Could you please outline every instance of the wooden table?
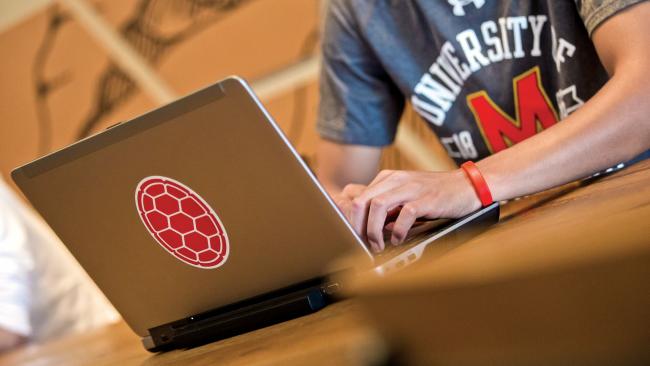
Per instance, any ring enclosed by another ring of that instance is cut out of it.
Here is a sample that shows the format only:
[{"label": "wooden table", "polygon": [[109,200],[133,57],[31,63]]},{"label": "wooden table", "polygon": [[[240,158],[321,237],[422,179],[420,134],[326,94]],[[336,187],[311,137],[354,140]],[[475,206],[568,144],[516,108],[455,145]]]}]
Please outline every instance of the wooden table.
[{"label": "wooden table", "polygon": [[[86,334],[69,337],[41,345],[31,345],[0,357],[0,365],[163,365],[172,364],[195,365],[371,365],[384,358],[388,349],[383,339],[365,316],[367,310],[361,306],[372,296],[377,296],[377,286],[370,284],[365,287],[364,301],[348,300],[330,306],[314,314],[222,341],[187,350],[180,350],[154,355],[145,351],[136,336],[122,323]],[[480,257],[492,252],[503,253],[504,245],[512,245],[513,237],[520,235],[521,230],[547,232],[554,223],[567,229],[567,221],[594,210],[611,213],[613,225],[629,219],[649,223],[647,228],[641,228],[629,235],[636,236],[636,240],[626,240],[622,249],[615,241],[618,232],[608,232],[612,242],[602,240],[587,257],[600,253],[634,253],[635,248],[648,248],[650,239],[650,217],[646,208],[650,207],[650,161],[646,161],[584,187],[573,184],[511,203],[503,209],[504,220],[491,229],[440,258],[418,267],[436,268],[429,263],[440,263],[440,268],[446,268],[443,263],[458,260],[460,255]],[[522,265],[545,268],[557,261],[567,264],[566,258],[576,257],[569,245],[551,254],[538,242],[521,243],[522,247],[530,246],[530,251],[515,250],[514,258],[519,255],[526,257],[519,261],[510,261],[504,265],[491,261],[484,265],[493,269],[492,274],[503,273],[503,266],[512,269]],[[463,271],[462,266],[455,266],[442,276],[448,278],[470,277],[477,272]],[[579,241],[580,232],[585,231],[584,222],[577,220],[574,234],[562,235],[560,239]],[[392,279],[393,289],[402,279],[417,276],[406,271]],[[392,290],[388,285],[386,294]]]},{"label": "wooden table", "polygon": [[171,364],[188,365],[300,365],[308,364],[319,365],[364,365],[385,354],[383,344],[376,333],[363,321],[359,307],[351,301],[342,301],[313,314],[228,339],[187,350],[177,350],[154,355],[144,350],[139,339],[123,322],[86,334],[73,336],[40,345],[31,345],[0,358],[0,366],[28,365],[167,365]]}]

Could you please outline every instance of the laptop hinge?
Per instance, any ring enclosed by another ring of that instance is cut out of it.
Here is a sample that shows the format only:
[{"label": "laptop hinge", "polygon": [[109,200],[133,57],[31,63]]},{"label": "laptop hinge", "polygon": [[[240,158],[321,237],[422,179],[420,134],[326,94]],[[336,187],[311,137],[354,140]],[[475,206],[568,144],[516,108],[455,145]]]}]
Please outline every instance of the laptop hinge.
[{"label": "laptop hinge", "polygon": [[177,348],[192,347],[241,334],[317,311],[333,300],[333,295],[339,286],[320,278],[220,308],[212,311],[191,316],[186,318],[149,329],[149,336],[142,338],[142,343],[147,350],[155,352]]}]

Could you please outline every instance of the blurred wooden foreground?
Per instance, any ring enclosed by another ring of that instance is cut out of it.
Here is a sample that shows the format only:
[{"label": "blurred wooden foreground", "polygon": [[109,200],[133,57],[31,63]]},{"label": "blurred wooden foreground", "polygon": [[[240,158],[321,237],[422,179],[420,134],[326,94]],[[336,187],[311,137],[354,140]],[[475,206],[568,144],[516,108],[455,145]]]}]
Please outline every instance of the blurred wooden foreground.
[{"label": "blurred wooden foreground", "polygon": [[541,365],[648,365],[650,358],[650,173],[650,161],[645,161],[587,186],[571,185],[509,204],[504,209],[503,220],[495,227],[439,257],[425,258],[420,264],[388,278],[360,278],[356,285],[357,298],[332,305],[315,314],[193,349],[151,355],[142,348],[137,337],[123,324],[41,345],[33,345],[0,357],[0,365],[164,365],[168,364],[201,365],[380,365],[391,357],[416,365],[482,365],[486,364]]},{"label": "blurred wooden foreground", "polygon": [[[363,280],[357,291],[363,307],[383,334],[397,346],[409,365],[650,365],[650,161],[645,161],[597,182],[575,189],[573,184],[514,203],[505,209],[505,217],[499,225],[427,264],[414,267],[393,278]],[[525,203],[541,198],[537,207],[529,208]]]}]

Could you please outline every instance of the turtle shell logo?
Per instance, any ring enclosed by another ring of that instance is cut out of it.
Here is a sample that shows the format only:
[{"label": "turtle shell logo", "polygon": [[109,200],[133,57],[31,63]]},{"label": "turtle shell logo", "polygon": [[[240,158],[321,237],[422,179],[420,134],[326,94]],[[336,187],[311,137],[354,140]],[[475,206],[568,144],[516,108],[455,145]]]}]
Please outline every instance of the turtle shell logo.
[{"label": "turtle shell logo", "polygon": [[223,225],[214,210],[196,193],[192,189],[177,181],[170,178],[158,176],[150,176],[142,180],[137,186],[135,194],[136,204],[139,216],[147,230],[160,246],[172,255],[183,262],[198,268],[211,269],[222,266],[226,261],[230,251],[228,237]]}]

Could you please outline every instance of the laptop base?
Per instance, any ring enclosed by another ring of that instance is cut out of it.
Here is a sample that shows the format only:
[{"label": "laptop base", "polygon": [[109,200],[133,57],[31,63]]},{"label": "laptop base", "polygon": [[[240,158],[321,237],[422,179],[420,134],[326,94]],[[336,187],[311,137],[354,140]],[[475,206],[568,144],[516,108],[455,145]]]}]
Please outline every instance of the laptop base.
[{"label": "laptop base", "polygon": [[149,329],[149,336],[141,338],[143,345],[149,352],[157,352],[180,348],[190,348],[227,338],[312,313],[319,310],[329,303],[333,301],[332,290],[339,287],[335,284],[326,284],[322,278],[309,281],[264,295],[259,296],[204,313],[196,315]]}]

